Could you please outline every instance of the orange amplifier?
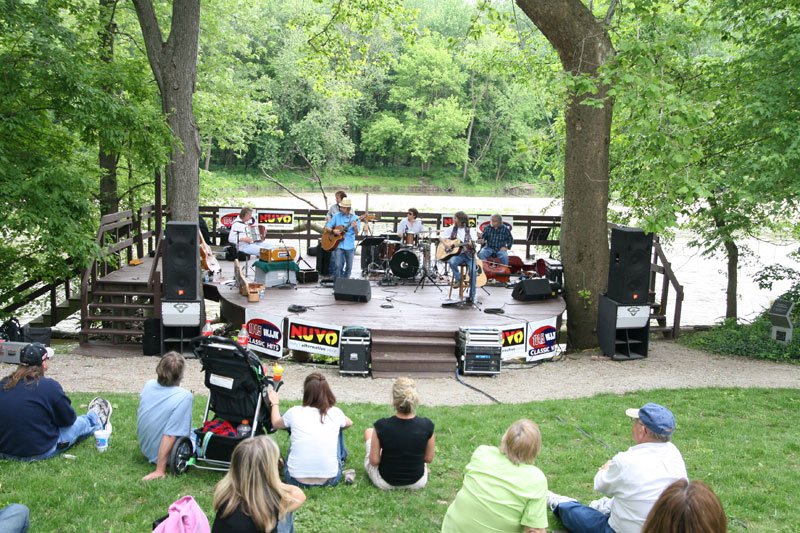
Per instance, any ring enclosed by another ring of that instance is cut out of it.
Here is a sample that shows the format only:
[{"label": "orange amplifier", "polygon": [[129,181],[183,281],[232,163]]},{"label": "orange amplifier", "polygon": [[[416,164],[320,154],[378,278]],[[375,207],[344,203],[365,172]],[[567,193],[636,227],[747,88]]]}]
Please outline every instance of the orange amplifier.
[{"label": "orange amplifier", "polygon": [[269,249],[261,248],[260,251],[259,256],[262,261],[271,262],[293,261],[297,255],[296,249],[289,247],[285,248],[279,248]]}]

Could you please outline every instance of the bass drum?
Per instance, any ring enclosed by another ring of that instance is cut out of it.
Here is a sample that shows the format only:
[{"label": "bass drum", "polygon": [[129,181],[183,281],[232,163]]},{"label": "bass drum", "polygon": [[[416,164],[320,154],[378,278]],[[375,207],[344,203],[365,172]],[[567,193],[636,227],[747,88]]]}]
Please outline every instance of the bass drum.
[{"label": "bass drum", "polygon": [[402,248],[395,252],[389,262],[390,269],[393,274],[400,278],[409,279],[414,278],[419,270],[420,262],[419,251],[409,248]]}]

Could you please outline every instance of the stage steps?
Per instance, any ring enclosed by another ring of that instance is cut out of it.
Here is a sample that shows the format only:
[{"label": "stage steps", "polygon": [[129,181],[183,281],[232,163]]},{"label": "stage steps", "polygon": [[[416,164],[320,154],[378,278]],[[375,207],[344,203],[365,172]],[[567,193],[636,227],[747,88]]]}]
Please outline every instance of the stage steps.
[{"label": "stage steps", "polygon": [[90,293],[87,315],[82,317],[79,338],[81,343],[101,346],[105,345],[109,346],[141,343],[144,332],[144,321],[154,314],[154,292],[149,289],[146,281],[111,281],[98,279],[95,290]]},{"label": "stage steps", "polygon": [[455,355],[455,337],[453,331],[423,331],[419,330],[407,331],[386,331],[375,329],[372,333],[372,376],[376,378],[394,378],[404,376],[419,378],[453,377],[457,363]]}]

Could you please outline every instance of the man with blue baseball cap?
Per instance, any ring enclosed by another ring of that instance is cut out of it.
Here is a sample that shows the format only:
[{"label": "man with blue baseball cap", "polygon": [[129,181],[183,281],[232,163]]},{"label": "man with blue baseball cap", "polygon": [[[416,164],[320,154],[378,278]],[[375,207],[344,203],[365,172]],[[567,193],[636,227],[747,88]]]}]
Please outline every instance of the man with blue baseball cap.
[{"label": "man with blue baseball cap", "polygon": [[593,501],[590,506],[583,505],[571,498],[548,492],[548,505],[571,533],[640,533],[648,513],[665,488],[679,479],[688,479],[685,463],[679,450],[670,441],[676,427],[674,415],[667,408],[655,403],[648,403],[639,409],[627,409],[626,414],[633,419],[632,435],[635,445],[616,455],[599,469],[594,479],[594,490],[611,497]]}]

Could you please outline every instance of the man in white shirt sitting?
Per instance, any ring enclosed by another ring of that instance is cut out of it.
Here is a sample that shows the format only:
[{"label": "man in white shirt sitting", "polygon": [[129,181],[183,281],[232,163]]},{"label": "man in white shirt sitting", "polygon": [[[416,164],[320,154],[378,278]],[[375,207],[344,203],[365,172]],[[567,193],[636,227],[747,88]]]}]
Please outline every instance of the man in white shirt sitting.
[{"label": "man in white shirt sitting", "polygon": [[[257,241],[252,238],[249,227],[254,225],[252,221],[253,219],[253,209],[249,207],[245,207],[241,209],[239,216],[232,223],[228,239],[230,243],[236,245],[238,251],[251,255],[258,256],[261,248],[272,248],[273,246],[262,241]],[[255,232],[260,235],[260,230]]]},{"label": "man in white shirt sitting", "polygon": [[582,505],[574,499],[548,492],[548,507],[560,518],[566,529],[573,533],[591,532],[612,533],[640,533],[650,510],[663,491],[676,480],[688,478],[684,461],[680,452],[670,441],[675,428],[675,420],[671,410],[654,403],[648,403],[640,409],[627,409],[626,414],[633,419],[632,436],[636,445],[616,455],[599,469],[594,479],[594,490],[612,497],[593,501],[590,506]]}]

